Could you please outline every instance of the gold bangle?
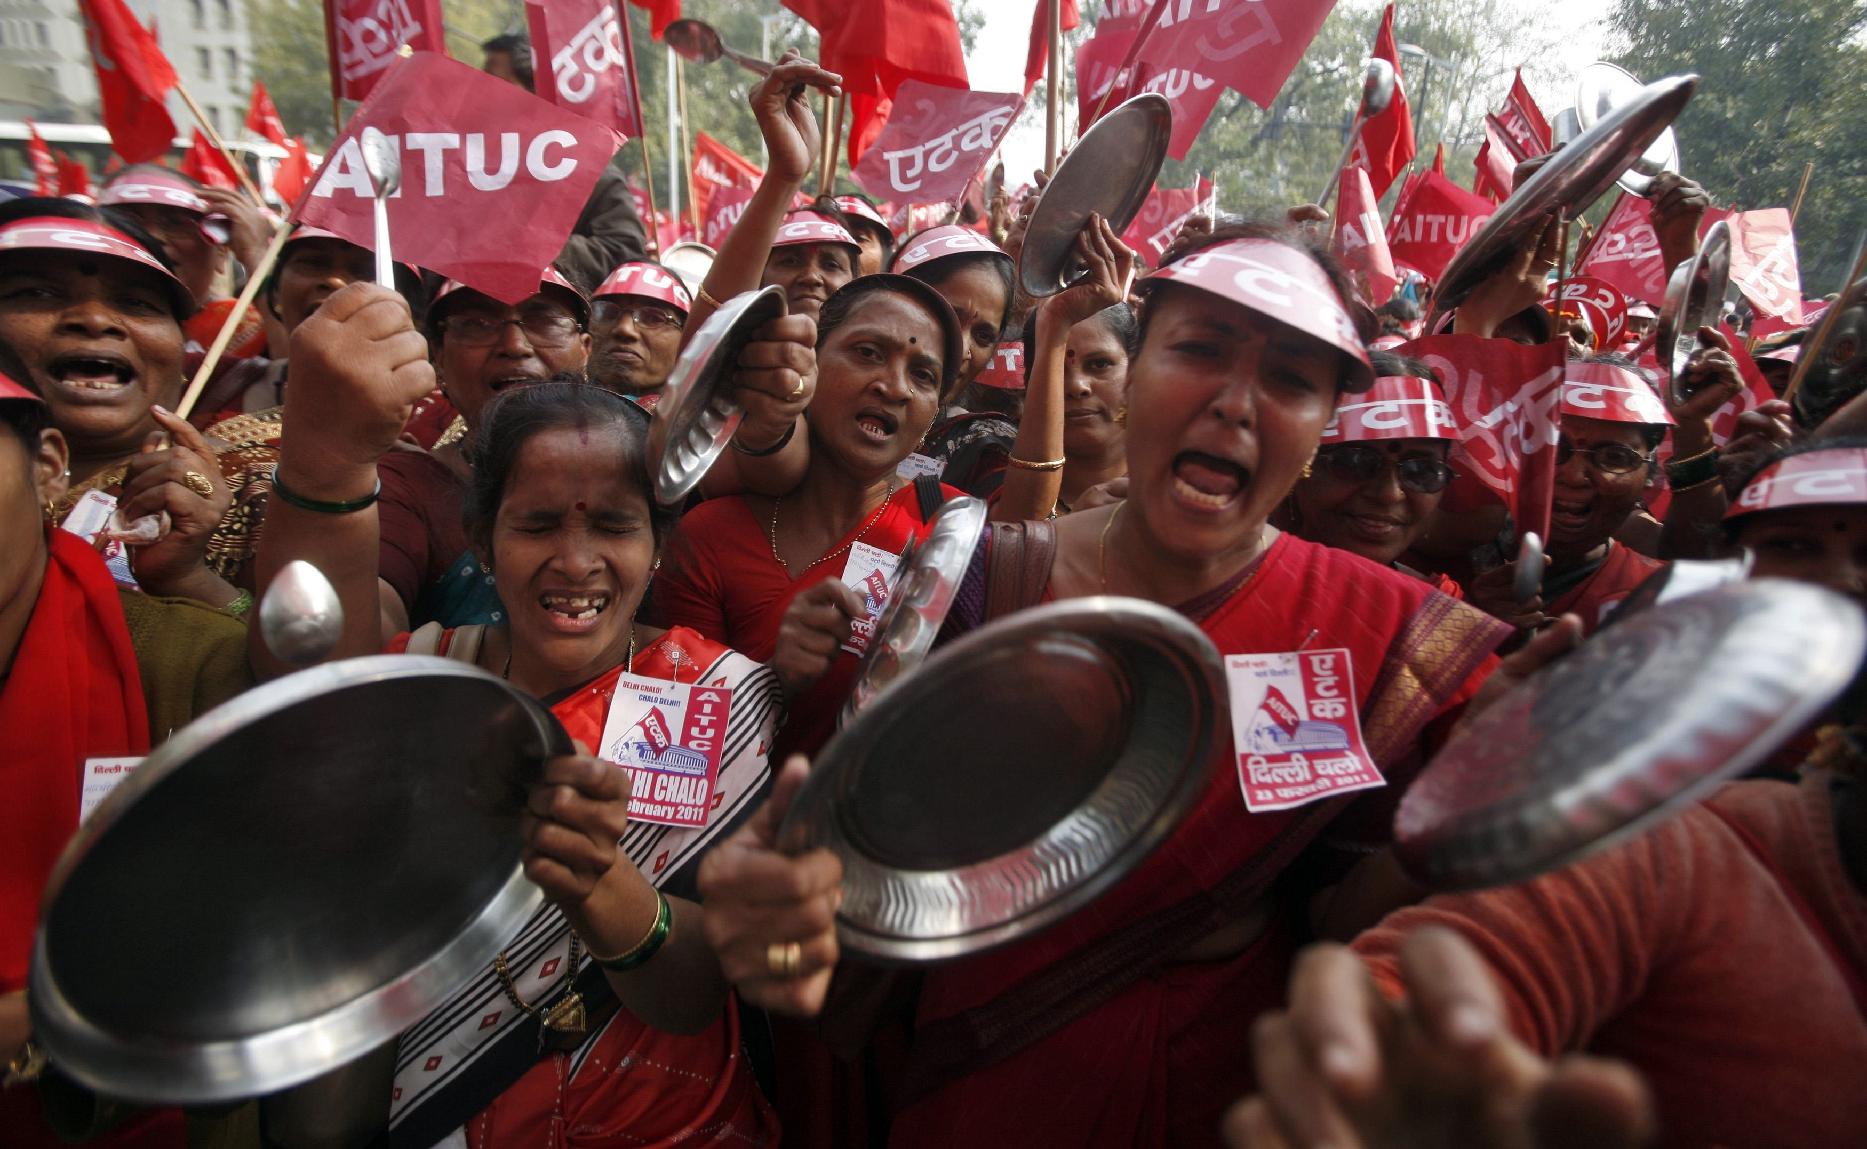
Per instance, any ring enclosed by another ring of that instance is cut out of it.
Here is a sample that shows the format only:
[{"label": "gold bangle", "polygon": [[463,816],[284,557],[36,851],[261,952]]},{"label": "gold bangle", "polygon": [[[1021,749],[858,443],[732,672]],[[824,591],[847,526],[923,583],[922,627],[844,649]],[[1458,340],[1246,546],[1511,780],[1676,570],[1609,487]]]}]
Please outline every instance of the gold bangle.
[{"label": "gold bangle", "polygon": [[695,291],[695,301],[706,305],[714,310],[722,310],[723,304],[709,293],[703,285]]},{"label": "gold bangle", "polygon": [[1720,448],[1714,445],[1698,453],[1684,458],[1669,459],[1666,466],[1670,467],[1686,465],[1717,454]]},{"label": "gold bangle", "polygon": [[1066,459],[1061,458],[1045,461],[1033,461],[1021,459],[1015,456],[1007,456],[1007,466],[1023,470],[1038,472],[1051,472],[1060,470],[1066,465]]},{"label": "gold bangle", "polygon": [[1721,482],[1721,476],[1715,473],[1713,475],[1685,486],[1671,487],[1672,494],[1676,495],[1699,489],[1711,484]]}]

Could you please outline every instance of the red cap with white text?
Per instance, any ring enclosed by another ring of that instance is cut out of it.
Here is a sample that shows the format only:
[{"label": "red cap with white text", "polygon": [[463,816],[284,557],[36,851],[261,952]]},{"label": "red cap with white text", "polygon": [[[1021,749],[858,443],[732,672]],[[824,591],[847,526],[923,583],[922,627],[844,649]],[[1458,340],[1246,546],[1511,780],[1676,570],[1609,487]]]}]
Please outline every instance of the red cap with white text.
[{"label": "red cap with white text", "polygon": [[92,220],[45,216],[34,216],[13,221],[0,227],[0,252],[16,250],[58,250],[98,255],[125,262],[157,275],[171,299],[178,317],[185,318],[194,312],[196,305],[191,293],[159,259],[130,236],[115,228]]},{"label": "red cap with white text", "polygon": [[616,268],[594,293],[594,300],[615,296],[637,296],[665,303],[685,315],[691,310],[692,300],[687,288],[675,274],[657,263],[646,261],[631,261]]},{"label": "red cap with white text", "polygon": [[1653,390],[1638,373],[1613,364],[1587,360],[1571,360],[1568,364],[1562,389],[1561,415],[1616,422],[1669,426],[1676,422]]},{"label": "red cap with white text", "polygon": [[894,255],[890,270],[900,273],[908,273],[914,269],[954,255],[978,253],[992,255],[1009,260],[1010,256],[984,235],[969,228],[957,225],[944,225],[928,229],[911,238],[912,242],[898,250]]},{"label": "red cap with white text", "polygon": [[1446,403],[1435,380],[1408,376],[1384,376],[1376,379],[1373,386],[1350,402],[1341,403],[1321,435],[1320,445],[1383,440],[1430,439],[1458,441],[1462,438],[1451,407]]},{"label": "red cap with white text", "polygon": [[1810,450],[1783,458],[1768,466],[1750,481],[1729,507],[1724,517],[1726,521],[1761,512],[1802,507],[1867,504],[1867,448],[1836,447]]}]

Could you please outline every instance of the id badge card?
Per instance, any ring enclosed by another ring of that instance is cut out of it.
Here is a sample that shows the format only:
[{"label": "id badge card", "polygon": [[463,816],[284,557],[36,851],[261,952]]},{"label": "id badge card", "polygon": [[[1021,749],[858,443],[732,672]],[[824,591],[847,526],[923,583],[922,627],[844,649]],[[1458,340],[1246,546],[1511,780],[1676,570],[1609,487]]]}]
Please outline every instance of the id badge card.
[{"label": "id badge card", "polygon": [[1385,786],[1385,780],[1365,749],[1355,702],[1351,657],[1346,649],[1227,656],[1226,665],[1236,757],[1243,796],[1249,811],[1259,813],[1289,809],[1349,792]]},{"label": "id badge card", "polygon": [[840,649],[859,655],[865,652],[887,600],[890,580],[900,559],[898,554],[858,541],[852,546],[841,577],[843,582],[862,597],[867,611],[866,617],[853,620],[850,639]]},{"label": "id badge card", "polygon": [[922,477],[940,478],[943,474],[947,462],[916,452],[906,457],[898,466],[897,473],[901,478],[910,482]]},{"label": "id badge card", "polygon": [[119,785],[132,775],[144,761],[141,757],[86,758],[83,769],[80,798],[80,824],[86,821],[95,809]]},{"label": "id badge card", "polygon": [[629,807],[630,820],[682,827],[705,827],[712,810],[731,701],[731,688],[624,675],[618,678],[604,726],[600,756],[630,772],[632,786]]}]

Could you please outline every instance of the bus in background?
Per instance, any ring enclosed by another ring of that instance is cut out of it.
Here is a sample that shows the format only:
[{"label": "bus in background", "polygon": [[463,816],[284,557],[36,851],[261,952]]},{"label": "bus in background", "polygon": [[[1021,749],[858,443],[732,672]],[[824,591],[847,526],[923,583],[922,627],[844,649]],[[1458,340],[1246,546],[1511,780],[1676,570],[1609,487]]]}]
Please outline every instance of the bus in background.
[{"label": "bus in background", "polygon": [[[33,121],[40,135],[51,148],[69,155],[87,167],[94,188],[102,183],[114,157],[108,132],[99,125]],[[27,122],[19,120],[0,120],[0,185],[13,194],[34,194],[35,180],[27,149],[30,136]],[[291,205],[281,204],[271,186],[277,164],[286,156],[285,150],[263,139],[228,139],[227,146],[244,165],[270,206],[281,211]],[[177,138],[159,162],[178,168],[192,141],[192,136]],[[323,157],[313,152],[308,158],[314,172]]]}]

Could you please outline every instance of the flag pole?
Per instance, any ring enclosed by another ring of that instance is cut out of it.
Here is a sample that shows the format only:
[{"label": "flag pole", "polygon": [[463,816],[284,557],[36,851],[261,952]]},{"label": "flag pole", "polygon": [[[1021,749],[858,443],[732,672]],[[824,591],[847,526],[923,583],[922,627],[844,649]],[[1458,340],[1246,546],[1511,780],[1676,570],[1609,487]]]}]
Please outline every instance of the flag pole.
[{"label": "flag pole", "polygon": [[1046,172],[1055,172],[1060,148],[1062,125],[1061,92],[1061,21],[1059,0],[1046,0],[1047,13],[1046,124]]},{"label": "flag pole", "polygon": [[265,199],[248,174],[244,165],[231,152],[205,113],[184,84],[177,80],[175,88],[192,114],[211,146],[216,148],[234,171],[243,189],[252,199],[256,206],[265,208]]},{"label": "flag pole", "polygon": [[834,136],[833,99],[826,91],[822,97],[820,123],[818,195],[826,194],[830,179],[831,145]]},{"label": "flag pole", "polygon": [[687,83],[685,79],[684,60],[670,49],[670,58],[673,62],[677,85],[681,146],[681,175],[685,177],[686,191],[685,202],[690,225],[697,241],[701,236],[701,224],[692,186],[692,154],[691,129],[688,114]]},{"label": "flag pole", "polygon": [[198,401],[208,381],[224,355],[246,312],[269,276],[294,228],[291,212],[287,212],[277,224],[270,244],[254,268],[249,270],[246,283],[220,328],[176,409],[179,418],[187,419]]},{"label": "flag pole", "polygon": [[1790,221],[1793,226],[1799,215],[1815,166],[1813,161],[1806,162],[1799,187],[1790,210]]},{"label": "flag pole", "polygon": [[828,164],[826,170],[827,179],[822,191],[825,195],[834,195],[834,187],[839,161],[842,157],[842,146],[847,130],[847,93],[843,92],[836,97],[834,105],[834,126],[830,135]]},{"label": "flag pole", "polygon": [[[1136,38],[1130,45],[1114,75],[1107,90],[1102,95],[1090,119],[1091,123],[1100,119],[1115,91],[1116,83],[1124,72],[1132,68],[1137,60],[1139,52],[1157,26],[1162,15],[1168,6],[1164,3],[1154,3],[1149,10],[1148,16]],[[1079,138],[1085,126],[1079,123],[1077,133]]]},{"label": "flag pole", "polygon": [[642,129],[638,136],[644,179],[644,193],[648,203],[650,217],[645,226],[645,238],[649,253],[658,258],[660,253],[658,222],[652,168],[639,84],[639,64],[634,54],[628,7],[625,0],[616,0],[616,8],[624,44],[624,53],[628,62],[628,73],[637,126]]}]

